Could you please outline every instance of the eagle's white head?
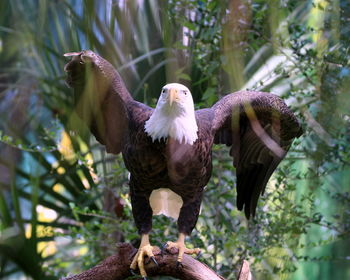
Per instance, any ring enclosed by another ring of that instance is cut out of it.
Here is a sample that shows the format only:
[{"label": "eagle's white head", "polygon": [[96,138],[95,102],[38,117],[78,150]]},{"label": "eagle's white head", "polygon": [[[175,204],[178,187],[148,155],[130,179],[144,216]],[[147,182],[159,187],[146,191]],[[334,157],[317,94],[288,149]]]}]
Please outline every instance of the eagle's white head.
[{"label": "eagle's white head", "polygon": [[192,145],[198,138],[197,134],[198,128],[195,117],[194,104],[190,90],[184,85],[177,83],[172,83],[166,85],[163,87],[155,109],[149,120],[145,124],[145,132],[151,137],[153,141],[162,139],[162,138],[166,139],[170,137],[176,140],[180,143],[188,144]]}]

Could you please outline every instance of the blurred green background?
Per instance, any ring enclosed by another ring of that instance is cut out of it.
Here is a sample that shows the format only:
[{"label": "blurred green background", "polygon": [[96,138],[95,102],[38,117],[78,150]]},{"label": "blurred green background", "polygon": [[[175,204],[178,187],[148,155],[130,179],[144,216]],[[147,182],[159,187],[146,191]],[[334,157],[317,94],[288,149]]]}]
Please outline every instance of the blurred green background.
[{"label": "blurred green background", "polygon": [[[350,4],[348,0],[231,0],[181,0],[177,1],[147,0],[94,1],[88,0],[1,0],[0,8],[0,279],[54,279],[85,270],[115,252],[117,242],[131,242],[136,246],[140,239],[132,220],[126,173],[121,157],[107,154],[90,134],[74,113],[72,92],[65,84],[64,64],[68,61],[62,55],[67,52],[91,49],[107,59],[118,69],[134,98],[153,106],[164,83],[177,81],[189,85],[198,109],[210,106],[225,94],[241,89],[270,91],[283,97],[303,124],[305,134],[294,145],[270,181],[264,197],[260,199],[256,218],[248,222],[235,206],[234,172],[226,147],[214,147],[214,172],[206,191],[200,218],[188,244],[204,248],[203,261],[227,279],[235,279],[242,260],[248,259],[255,279],[350,279],[350,100],[349,96],[350,82]],[[155,217],[151,240],[155,246],[176,238],[176,224],[163,217]]]}]

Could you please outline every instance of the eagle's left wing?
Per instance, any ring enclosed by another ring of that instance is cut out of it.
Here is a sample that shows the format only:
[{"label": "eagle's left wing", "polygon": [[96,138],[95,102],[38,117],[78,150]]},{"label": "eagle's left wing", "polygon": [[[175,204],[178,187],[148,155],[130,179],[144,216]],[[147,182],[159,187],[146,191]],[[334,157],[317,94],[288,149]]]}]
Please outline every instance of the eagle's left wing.
[{"label": "eagle's left wing", "polygon": [[247,218],[255,214],[256,207],[259,196],[263,193],[267,183],[273,172],[284,157],[291,145],[294,138],[299,137],[302,133],[301,127],[295,116],[289,109],[282,99],[275,95],[269,93],[248,91],[242,91],[227,95],[217,102],[212,108],[214,115],[212,126],[215,144],[224,144],[231,146],[230,155],[233,156],[233,164],[236,168],[237,180],[237,206],[239,210],[244,209]]}]

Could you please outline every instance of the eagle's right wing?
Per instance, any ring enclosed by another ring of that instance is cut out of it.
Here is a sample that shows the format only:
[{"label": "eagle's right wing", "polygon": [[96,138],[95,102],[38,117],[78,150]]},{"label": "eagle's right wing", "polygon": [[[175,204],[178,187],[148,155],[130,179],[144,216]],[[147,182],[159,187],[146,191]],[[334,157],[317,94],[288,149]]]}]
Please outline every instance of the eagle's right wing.
[{"label": "eagle's right wing", "polygon": [[80,52],[68,53],[64,56],[72,56],[71,61],[66,64],[64,69],[68,74],[67,80],[68,85],[74,89],[76,111],[79,116],[88,126],[98,141],[106,147],[107,152],[118,154],[122,149],[129,122],[127,110],[128,102],[134,101],[125,86],[119,74],[111,64],[98,55],[91,51],[82,51]]}]

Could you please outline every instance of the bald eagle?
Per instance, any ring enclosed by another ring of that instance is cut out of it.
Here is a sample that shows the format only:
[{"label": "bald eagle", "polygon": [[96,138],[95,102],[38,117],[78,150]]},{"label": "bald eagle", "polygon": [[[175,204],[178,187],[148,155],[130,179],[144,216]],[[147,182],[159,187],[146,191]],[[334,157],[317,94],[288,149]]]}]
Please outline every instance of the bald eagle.
[{"label": "bald eagle", "polygon": [[155,109],[134,100],[124,84],[120,76],[111,64],[91,50],[64,54],[73,58],[66,65],[64,70],[68,73],[67,84],[74,89],[76,111],[80,117],[88,126],[98,141],[106,147],[107,152],[115,154],[122,153],[125,164],[130,173],[130,192],[133,216],[141,238],[140,248],[131,264],[132,271],[138,267],[142,276],[146,277],[143,261],[144,256],[148,256],[155,261],[149,239],[152,223],[152,215],[163,214],[177,219],[179,235],[177,242],[167,242],[168,248],[178,248],[178,264],[181,264],[183,253],[198,254],[200,249],[189,249],[185,247],[185,237],[190,235],[197,222],[204,189],[211,176],[212,168],[212,145],[217,144],[224,144],[230,147],[230,154],[233,158],[233,165],[236,169],[237,181],[237,208],[244,211],[246,217],[254,216],[259,196],[263,193],[267,183],[273,172],[284,157],[294,139],[302,134],[301,125],[280,97],[269,93],[250,91],[241,91],[226,95],[210,108],[195,110],[191,92],[186,86],[176,83],[167,84],[163,87]]}]

